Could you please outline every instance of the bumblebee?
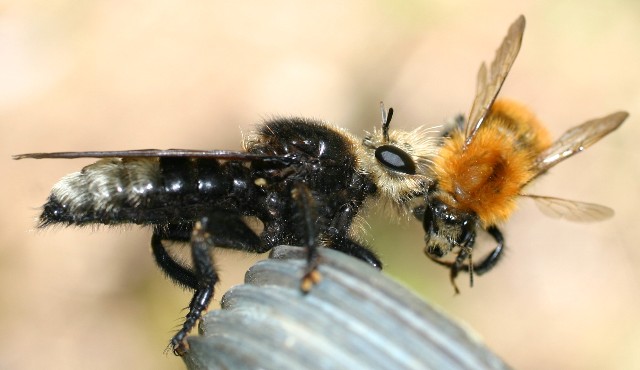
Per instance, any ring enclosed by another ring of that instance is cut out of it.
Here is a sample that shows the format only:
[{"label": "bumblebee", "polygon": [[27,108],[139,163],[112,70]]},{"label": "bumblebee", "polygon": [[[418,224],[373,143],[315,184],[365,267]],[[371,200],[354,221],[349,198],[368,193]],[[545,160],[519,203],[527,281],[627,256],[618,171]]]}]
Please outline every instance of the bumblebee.
[{"label": "bumblebee", "polygon": [[[605,206],[523,193],[523,188],[555,165],[585,149],[619,127],[628,116],[627,112],[618,112],[588,121],[569,130],[553,143],[545,128],[527,108],[515,102],[495,99],[519,51],[525,26],[525,18],[521,15],[510,27],[489,68],[483,63],[478,72],[476,94],[467,121],[460,117],[454,127],[443,133],[440,147],[433,164],[433,182],[427,192],[425,205],[415,209],[414,213],[423,223],[426,244],[425,253],[432,261],[450,268],[450,278],[456,292],[460,292],[454,281],[460,271],[468,272],[473,286],[473,274],[483,274],[495,266],[504,252],[504,238],[497,225],[506,221],[515,209],[517,199],[523,196],[531,198],[548,214],[578,221],[593,221],[612,217],[613,211]],[[476,264],[471,260],[477,229],[486,230],[498,244],[490,254]],[[452,263],[441,259],[456,248],[458,254]]]},{"label": "bumblebee", "polygon": [[[379,269],[383,266],[374,252],[357,238],[357,218],[370,199],[389,202],[402,212],[411,213],[410,200],[425,196],[425,176],[436,149],[435,141],[422,127],[410,132],[389,130],[393,109],[386,113],[381,104],[383,126],[361,140],[343,130],[323,122],[304,118],[279,118],[266,121],[244,143],[244,151],[155,150],[37,153],[17,155],[14,159],[33,158],[101,158],[97,162],[64,177],[54,186],[39,218],[39,228],[55,225],[73,226],[137,224],[152,227],[151,247],[157,265],[177,284],[194,291],[184,323],[169,344],[177,356],[188,351],[185,339],[209,304],[219,278],[209,253],[213,246],[236,249],[254,253],[263,253],[278,245],[305,246],[308,252],[306,271],[301,280],[301,290],[306,291],[319,281],[317,248],[324,247],[335,249],[362,260]],[[168,249],[168,242],[189,243],[192,261],[189,265],[174,258]],[[263,225],[261,230],[252,229],[250,221],[257,219]]]}]

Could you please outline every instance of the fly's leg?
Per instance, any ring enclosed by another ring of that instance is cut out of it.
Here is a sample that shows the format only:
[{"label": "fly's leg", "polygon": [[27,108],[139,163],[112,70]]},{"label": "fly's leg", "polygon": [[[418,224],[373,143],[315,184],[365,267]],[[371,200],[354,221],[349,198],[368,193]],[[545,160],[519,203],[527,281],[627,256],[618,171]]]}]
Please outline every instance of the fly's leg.
[{"label": "fly's leg", "polygon": [[197,278],[191,270],[177,262],[168,252],[162,241],[167,240],[185,242],[189,240],[189,236],[185,237],[183,233],[172,232],[171,234],[161,233],[157,230],[155,230],[151,241],[152,251],[156,262],[161,269],[166,274],[168,278],[175,282],[176,284],[193,290],[197,289]]},{"label": "fly's leg", "polygon": [[317,228],[318,216],[315,201],[309,188],[303,183],[296,183],[291,192],[296,208],[294,214],[296,218],[295,222],[300,228],[298,234],[303,236],[303,243],[307,250],[307,264],[300,285],[301,290],[306,293],[316,284],[320,282],[321,276],[318,270],[319,259],[317,241]]},{"label": "fly's leg", "polygon": [[[239,215],[214,213],[195,223],[170,224],[156,227],[152,238],[152,246],[153,254],[158,265],[172,281],[194,291],[194,295],[188,306],[189,311],[181,328],[171,340],[170,345],[175,355],[182,355],[187,351],[186,336],[193,328],[212,299],[215,285],[219,280],[209,252],[214,245],[219,245],[229,248],[261,253],[267,250],[258,236],[245,224]],[[192,266],[187,267],[177,261],[167,250],[162,241],[190,242]]]},{"label": "fly's leg", "polygon": [[353,204],[347,204],[341,208],[338,216],[333,219],[331,224],[326,233],[327,247],[341,252],[361,260],[378,269],[382,269],[382,263],[376,254],[365,246],[355,241],[347,234],[350,226],[357,212],[357,207]]},{"label": "fly's leg", "polygon": [[362,260],[379,269],[383,268],[382,264],[377,256],[366,247],[352,240],[348,235],[348,230],[357,211],[356,204],[348,204],[342,207],[335,217],[326,226],[316,211],[320,205],[314,197],[309,188],[303,183],[296,183],[292,190],[292,197],[295,203],[295,224],[299,227],[298,234],[302,236],[304,245],[307,249],[307,265],[301,283],[301,291],[307,292],[320,281],[321,276],[317,269],[319,264],[318,245],[318,229],[326,230],[322,236],[325,246]]},{"label": "fly's leg", "polygon": [[196,222],[191,237],[191,255],[193,263],[193,275],[195,278],[194,295],[189,305],[189,311],[186,316],[182,327],[172,338],[170,344],[173,349],[174,354],[181,356],[185,354],[188,349],[187,344],[185,340],[187,335],[193,328],[202,315],[203,311],[207,308],[214,294],[214,287],[219,279],[211,258],[209,251],[214,244],[211,232],[211,220],[207,217],[203,217],[200,221]]}]

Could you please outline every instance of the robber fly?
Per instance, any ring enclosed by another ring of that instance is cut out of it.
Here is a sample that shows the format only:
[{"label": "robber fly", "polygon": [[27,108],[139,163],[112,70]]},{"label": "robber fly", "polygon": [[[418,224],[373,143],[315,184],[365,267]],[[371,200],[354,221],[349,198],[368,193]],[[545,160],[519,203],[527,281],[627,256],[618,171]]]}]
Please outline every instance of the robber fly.
[{"label": "robber fly", "polygon": [[[54,225],[78,226],[96,224],[112,225],[131,224],[150,226],[153,230],[151,245],[156,262],[172,281],[194,291],[184,323],[169,343],[175,354],[182,355],[187,350],[185,338],[209,304],[219,278],[208,251],[214,246],[262,254],[278,245],[299,245],[307,248],[307,263],[300,289],[307,291],[319,281],[317,247],[325,247],[335,249],[362,260],[377,268],[383,268],[379,258],[359,240],[354,225],[361,210],[368,200],[377,199],[391,203],[397,209],[410,213],[409,201],[425,194],[425,174],[436,149],[435,141],[421,128],[408,132],[388,129],[393,111],[382,108],[382,126],[361,140],[341,129],[319,121],[303,118],[282,118],[266,121],[244,141],[244,151],[154,150],[39,153],[16,155],[14,159],[33,158],[101,158],[97,162],[64,177],[54,186],[39,218],[39,228]],[[164,242],[190,243],[192,265],[188,266],[172,257]],[[248,222],[257,218],[262,224],[262,231],[255,231]]]}]

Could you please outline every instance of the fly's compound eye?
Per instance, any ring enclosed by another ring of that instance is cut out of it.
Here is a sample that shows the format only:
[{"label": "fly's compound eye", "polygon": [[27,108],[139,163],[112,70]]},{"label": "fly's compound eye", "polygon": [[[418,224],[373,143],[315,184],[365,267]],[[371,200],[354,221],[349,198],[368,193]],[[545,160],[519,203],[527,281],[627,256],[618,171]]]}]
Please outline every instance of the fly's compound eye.
[{"label": "fly's compound eye", "polygon": [[412,175],[416,173],[416,166],[412,158],[404,151],[392,145],[383,145],[375,149],[375,156],[378,161],[379,162],[388,168],[394,171]]}]

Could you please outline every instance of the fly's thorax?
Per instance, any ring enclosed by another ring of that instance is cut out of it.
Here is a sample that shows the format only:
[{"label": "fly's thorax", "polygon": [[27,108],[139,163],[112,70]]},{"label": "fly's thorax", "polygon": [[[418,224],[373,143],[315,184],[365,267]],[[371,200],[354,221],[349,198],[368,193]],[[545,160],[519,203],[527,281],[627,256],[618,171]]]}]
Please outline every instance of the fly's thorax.
[{"label": "fly's thorax", "polygon": [[284,157],[291,160],[292,164],[284,167],[281,174],[283,177],[292,176],[308,184],[316,191],[324,193],[331,193],[349,188],[354,176],[359,175],[356,156],[359,143],[358,139],[346,131],[321,121],[303,118],[278,118],[267,121],[254,132],[245,139],[244,145],[246,152]]},{"label": "fly's thorax", "polygon": [[354,156],[354,147],[358,145],[358,140],[345,130],[322,121],[297,117],[286,117],[267,120],[254,132],[245,138],[243,145],[247,152],[269,155],[290,156],[300,156],[306,159],[337,160],[348,161]]}]

